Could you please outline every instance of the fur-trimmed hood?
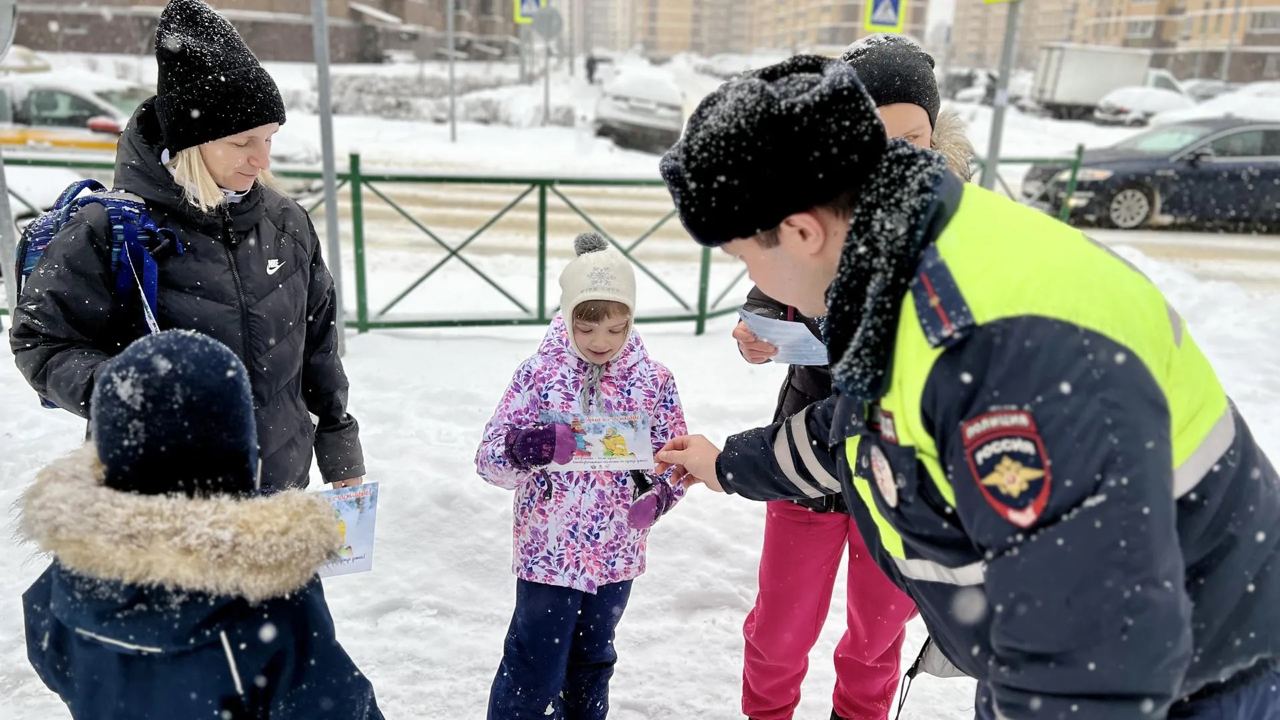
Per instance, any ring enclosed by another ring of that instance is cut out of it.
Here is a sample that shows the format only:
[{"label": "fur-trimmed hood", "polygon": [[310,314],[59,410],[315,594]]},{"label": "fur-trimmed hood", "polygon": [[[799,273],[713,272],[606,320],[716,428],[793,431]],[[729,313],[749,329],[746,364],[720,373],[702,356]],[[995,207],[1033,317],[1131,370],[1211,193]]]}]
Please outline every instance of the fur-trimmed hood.
[{"label": "fur-trimmed hood", "polygon": [[244,499],[230,497],[190,498],[184,495],[142,495],[114,490],[103,485],[104,472],[93,447],[87,445],[44,468],[20,501],[20,534],[54,557],[62,568],[94,580],[155,587],[182,593],[199,593],[258,602],[291,594],[306,586],[320,566],[336,553],[340,544],[340,532],[333,511],[326,501],[297,490]]},{"label": "fur-trimmed hood", "polygon": [[966,123],[957,111],[948,107],[941,110],[932,133],[932,149],[943,155],[950,170],[961,179],[967,182],[972,179],[972,173],[975,150],[967,134]]}]

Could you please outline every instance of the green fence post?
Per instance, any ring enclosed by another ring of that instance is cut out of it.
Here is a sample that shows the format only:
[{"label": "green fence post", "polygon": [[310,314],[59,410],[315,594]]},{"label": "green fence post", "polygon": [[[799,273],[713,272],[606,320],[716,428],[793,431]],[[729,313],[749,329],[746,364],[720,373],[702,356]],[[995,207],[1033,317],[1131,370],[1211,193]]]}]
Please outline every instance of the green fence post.
[{"label": "green fence post", "polygon": [[701,263],[695,335],[700,335],[704,334],[708,317],[708,300],[710,277],[711,251],[709,247],[703,247],[701,255]]},{"label": "green fence post", "polygon": [[357,329],[359,333],[366,333],[369,327],[366,268],[365,256],[360,157],[357,153],[351,153],[349,157],[353,234],[353,249],[355,261],[355,274],[357,309]]},{"label": "green fence post", "polygon": [[1076,150],[1066,191],[1062,201],[1062,205],[1060,209],[1059,218],[1064,223],[1069,221],[1071,208],[1070,207],[1070,202],[1077,187],[1079,171],[1083,160],[1084,144],[1078,144]]},{"label": "green fence post", "polygon": [[544,181],[538,184],[538,279],[538,320],[543,322],[547,321],[546,294],[547,237],[547,186]]}]

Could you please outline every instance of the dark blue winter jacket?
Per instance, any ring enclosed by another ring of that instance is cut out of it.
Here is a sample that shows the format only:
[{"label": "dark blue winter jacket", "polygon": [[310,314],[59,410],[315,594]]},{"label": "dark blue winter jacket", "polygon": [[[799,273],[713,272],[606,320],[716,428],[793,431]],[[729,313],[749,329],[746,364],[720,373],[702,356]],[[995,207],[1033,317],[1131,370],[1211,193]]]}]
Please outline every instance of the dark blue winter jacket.
[{"label": "dark blue winter jacket", "polygon": [[842,493],[880,567],[913,597],[937,647],[961,671],[990,685],[997,717],[1009,720],[1174,718],[1184,697],[1220,691],[1222,682],[1280,659],[1280,480],[1178,314],[1142,274],[1073,228],[980,189],[915,169],[926,160],[898,147],[893,163],[908,169],[901,183],[877,182],[862,193],[838,273],[828,293],[828,331],[836,396],[773,426],[730,437],[716,467],[725,490],[761,500]]},{"label": "dark blue winter jacket", "polygon": [[22,531],[56,559],[23,596],[28,657],[44,683],[61,697],[77,720],[224,718],[330,718],[334,720],[381,720],[371,685],[340,646],[315,568],[332,551],[338,534],[328,504],[297,491],[250,499],[146,496],[112,490],[99,484],[100,471],[90,448],[45,469],[23,500]]}]

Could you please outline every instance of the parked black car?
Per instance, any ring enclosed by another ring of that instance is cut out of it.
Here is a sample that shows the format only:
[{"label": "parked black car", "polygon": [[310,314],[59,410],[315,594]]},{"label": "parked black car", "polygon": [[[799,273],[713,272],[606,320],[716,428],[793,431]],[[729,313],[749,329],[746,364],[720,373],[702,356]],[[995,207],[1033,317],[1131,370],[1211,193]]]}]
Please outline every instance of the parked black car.
[{"label": "parked black car", "polygon": [[1280,123],[1231,118],[1211,118],[1161,126],[1132,137],[1112,147],[1085,151],[1076,191],[1068,201],[1065,197],[1070,174],[1070,160],[1033,166],[1025,176],[1022,189],[1023,201],[1056,214],[1067,201],[1072,219],[1126,229],[1175,224],[1261,230],[1280,228]]}]

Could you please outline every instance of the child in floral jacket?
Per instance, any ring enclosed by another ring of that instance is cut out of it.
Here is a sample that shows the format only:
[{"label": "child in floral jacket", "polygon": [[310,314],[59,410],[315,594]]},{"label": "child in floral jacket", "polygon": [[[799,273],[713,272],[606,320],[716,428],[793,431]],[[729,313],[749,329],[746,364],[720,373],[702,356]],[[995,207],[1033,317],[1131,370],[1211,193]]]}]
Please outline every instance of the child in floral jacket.
[{"label": "child in floral jacket", "polygon": [[518,579],[516,605],[489,703],[489,720],[516,720],[551,717],[578,720],[605,718],[608,710],[608,683],[616,663],[613,634],[629,597],[632,581],[644,572],[648,528],[684,494],[664,478],[624,471],[561,471],[546,466],[565,463],[581,452],[579,427],[563,422],[565,415],[611,416],[638,413],[649,418],[653,450],[687,430],[671,371],[650,358],[634,327],[635,279],[629,261],[597,235],[581,235],[574,244],[578,255],[561,274],[561,313],[553,321],[537,353],[519,367],[487,427],[476,458],[478,472],[488,483],[514,491],[514,571]]}]

